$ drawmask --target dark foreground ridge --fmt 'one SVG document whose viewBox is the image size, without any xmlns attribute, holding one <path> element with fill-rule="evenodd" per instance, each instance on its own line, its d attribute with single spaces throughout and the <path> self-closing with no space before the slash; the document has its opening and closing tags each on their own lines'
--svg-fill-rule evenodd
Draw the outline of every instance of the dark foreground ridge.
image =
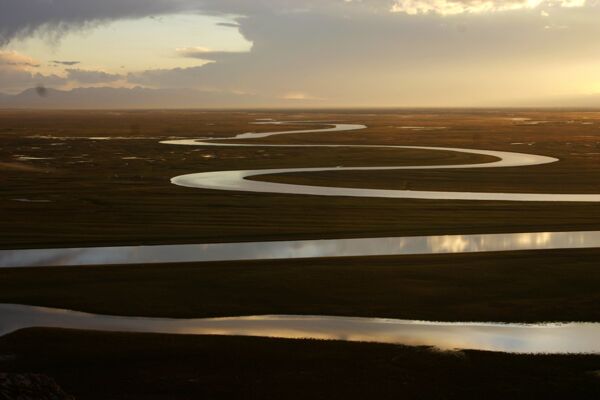
<svg viewBox="0 0 600 400">
<path fill-rule="evenodd" d="M 64 392 L 52 378 L 42 374 L 20 373 L 0 373 L 0 400 L 76 400 Z"/>
<path fill-rule="evenodd" d="M 600 397 L 600 356 L 533 356 L 469 351 L 459 352 L 440 352 L 429 349 L 377 344 L 313 341 L 297 341 L 251 338 L 208 336 L 182 336 L 143 334 L 122 334 L 33 329 L 18 332 L 0 339 L 0 354 L 12 353 L 16 355 L 15 359 L 0 364 L 0 368 L 12 372 L 35 371 L 52 376 L 67 391 L 80 400 L 132 399 L 136 400 L 231 399 L 467 399 L 591 399 Z"/>
</svg>

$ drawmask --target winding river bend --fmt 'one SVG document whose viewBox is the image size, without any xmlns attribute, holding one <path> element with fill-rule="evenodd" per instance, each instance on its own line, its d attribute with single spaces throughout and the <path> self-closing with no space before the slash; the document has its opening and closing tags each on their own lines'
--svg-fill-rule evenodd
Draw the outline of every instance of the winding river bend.
<svg viewBox="0 0 600 400">
<path fill-rule="evenodd" d="M 12 250 L 0 250 L 0 267 L 76 266 L 87 265 L 133 264 L 305 258 L 459 253 L 501 251 L 600 248 L 600 231 L 580 232 L 530 232 L 502 234 L 449 235 L 414 237 L 399 237 L 259 242 L 140 246 Z M 258 170 L 217 171 L 191 174 L 174 177 L 171 181 L 177 185 L 203 189 L 295 194 L 305 195 L 404 198 L 449 200 L 482 200 L 592 202 L 600 201 L 600 194 L 560 194 L 383 190 L 299 185 L 255 181 L 246 178 L 282 173 L 316 171 L 363 170 L 454 169 L 524 167 L 558 162 L 556 158 L 538 155 L 511 152 L 457 148 L 379 145 L 282 145 L 226 142 L 233 140 L 266 138 L 275 135 L 365 130 L 366 125 L 352 124 L 329 124 L 330 127 L 258 133 L 243 133 L 230 138 L 214 138 L 171 140 L 160 142 L 168 145 L 239 147 L 297 147 L 304 148 L 323 147 L 327 148 L 350 147 L 372 149 L 380 148 L 441 150 L 492 156 L 498 160 L 492 162 L 472 164 L 421 166 L 262 169 Z M 254 124 L 291 124 L 327 126 L 328 122 L 288 122 L 262 121 Z"/>
<path fill-rule="evenodd" d="M 552 157 L 530 154 L 500 151 L 457 148 L 384 145 L 287 145 L 236 143 L 227 143 L 222 141 L 261 138 L 277 135 L 328 132 L 354 131 L 364 129 L 366 125 L 348 124 L 331 124 L 330 128 L 285 131 L 261 133 L 245 133 L 229 138 L 215 138 L 172 140 L 160 142 L 166 144 L 196 146 L 218 146 L 241 147 L 352 148 L 374 149 L 379 148 L 412 149 L 455 152 L 491 156 L 497 158 L 495 162 L 472 164 L 381 167 L 325 167 L 219 171 L 189 174 L 175 177 L 170 181 L 175 185 L 204 189 L 304 195 L 420 199 L 459 200 L 516 201 L 561 202 L 600 202 L 600 194 L 519 193 L 399 190 L 366 189 L 288 184 L 250 180 L 246 178 L 277 174 L 301 172 L 410 170 L 437 169 L 457 169 L 523 167 L 552 163 L 560 160 Z M 258 124 L 286 124 L 328 125 L 324 122 L 271 122 L 258 122 Z"/>
<path fill-rule="evenodd" d="M 294 339 L 321 339 L 432 346 L 444 349 L 469 349 L 521 353 L 600 353 L 600 323 L 518 324 L 435 322 L 372 318 L 276 315 L 196 319 L 147 318 L 98 315 L 72 311 L 21 305 L 0 304 L 0 336 L 25 328 L 36 327 L 87 329 L 105 331 L 185 334 L 259 336 Z M 531 232 L 527 233 L 348 239 L 242 243 L 60 249 L 0 250 L 0 267 L 91 265 L 268 259 L 480 252 L 490 251 L 593 248 L 600 247 L 600 231 L 582 232 Z M 551 157 L 513 152 L 436 147 L 365 145 L 290 145 L 227 143 L 226 140 L 264 138 L 275 135 L 317 132 L 352 131 L 364 129 L 364 125 L 332 124 L 329 128 L 259 133 L 246 133 L 230 138 L 207 138 L 195 140 L 173 140 L 161 142 L 167 144 L 201 146 L 288 147 L 348 147 L 440 150 L 494 156 L 498 161 L 476 164 L 385 167 L 297 168 L 206 172 L 179 176 L 172 179 L 172 184 L 203 189 L 309 195 L 454 200 L 485 200 L 563 202 L 599 202 L 600 194 L 556 194 L 383 190 L 284 184 L 249 180 L 245 178 L 282 173 L 350 170 L 355 171 L 522 167 L 552 163 L 559 160 Z M 301 122 L 305 124 L 328 125 L 322 122 Z M 282 125 L 286 122 L 259 122 Z"/>
</svg>

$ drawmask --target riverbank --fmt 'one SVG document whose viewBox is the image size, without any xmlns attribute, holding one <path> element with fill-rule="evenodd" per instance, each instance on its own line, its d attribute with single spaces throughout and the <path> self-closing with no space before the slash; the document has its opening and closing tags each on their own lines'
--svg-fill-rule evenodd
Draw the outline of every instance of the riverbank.
<svg viewBox="0 0 600 400">
<path fill-rule="evenodd" d="M 135 399 L 250 398 L 322 399 L 331 398 L 360 399 L 368 398 L 389 399 L 507 399 L 555 398 L 590 399 L 600 396 L 600 356 L 532 356 L 470 351 L 441 352 L 420 348 L 362 343 L 282 340 L 232 337 L 102 333 L 74 331 L 31 329 L 0 338 L 0 369 L 7 372 L 22 372 L 35 371 L 52 377 L 68 393 L 82 400 Z"/>
<path fill-rule="evenodd" d="M 0 303 L 35 305 L 113 315 L 146 316 L 191 318 L 275 314 L 358 316 L 441 321 L 483 321 L 516 322 L 575 321 L 600 322 L 600 309 L 596 306 L 600 301 L 600 270 L 597 266 L 600 249 L 583 250 L 532 251 L 493 253 L 360 258 L 334 259 L 284 260 L 161 265 L 7 269 L 0 269 Z"/>
<path fill-rule="evenodd" d="M 401 112 L 372 115 L 345 113 L 281 113 L 121 112 L 4 112 L 0 113 L 0 166 L 3 191 L 0 200 L 4 214 L 0 224 L 0 247 L 6 249 L 155 244 L 205 243 L 253 241 L 547 231 L 600 230 L 600 203 L 567 204 L 377 199 L 264 194 L 200 190 L 173 186 L 169 180 L 175 176 L 206 171 L 273 168 L 463 164 L 493 161 L 490 157 L 439 151 L 398 149 L 262 148 L 207 148 L 159 144 L 168 138 L 225 137 L 249 131 L 281 131 L 281 126 L 250 124 L 259 118 L 336 121 L 369 125 L 366 130 L 276 136 L 251 141 L 284 144 L 375 144 L 460 147 L 531 153 L 560 158 L 557 163 L 532 167 L 471 170 L 371 172 L 350 171 L 276 176 L 268 179 L 320 185 L 435 190 L 523 191 L 553 193 L 596 193 L 600 159 L 600 116 L 596 113 L 518 113 L 547 123 L 531 126 L 512 120 L 515 112 L 445 112 L 441 113 Z M 412 126 L 444 129 L 425 130 L 401 129 Z M 307 126 L 289 124 L 289 129 L 303 129 Z"/>
</svg>

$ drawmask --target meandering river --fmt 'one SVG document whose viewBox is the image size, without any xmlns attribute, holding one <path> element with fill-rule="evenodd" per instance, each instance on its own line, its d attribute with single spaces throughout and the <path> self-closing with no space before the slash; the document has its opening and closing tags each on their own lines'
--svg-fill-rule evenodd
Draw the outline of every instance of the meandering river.
<svg viewBox="0 0 600 400">
<path fill-rule="evenodd" d="M 301 258 L 456 253 L 500 251 L 568 249 L 600 247 L 600 231 L 581 232 L 530 232 L 502 234 L 448 235 L 416 237 L 399 237 L 230 243 L 139 246 L 13 250 L 0 250 L 0 267 L 61 266 L 158 263 Z M 353 131 L 365 129 L 366 125 L 352 124 L 331 124 L 317 121 L 291 122 L 263 121 L 255 124 L 291 124 L 318 125 L 322 128 L 256 133 L 243 133 L 230 138 L 207 138 L 163 141 L 164 144 L 194 146 L 259 147 L 335 147 L 417 149 L 440 150 L 492 156 L 496 161 L 472 164 L 420 166 L 374 167 L 300 168 L 204 172 L 173 177 L 172 182 L 177 185 L 206 189 L 328 196 L 343 196 L 464 200 L 557 201 L 600 201 L 600 194 L 558 194 L 389 190 L 331 187 L 286 184 L 249 180 L 245 178 L 291 172 L 357 170 L 456 169 L 524 167 L 558 162 L 556 158 L 539 155 L 489 150 L 435 147 L 377 145 L 285 145 L 226 142 L 233 140 L 266 138 L 274 135 Z"/>
<path fill-rule="evenodd" d="M 246 178 L 277 174 L 305 172 L 342 171 L 368 171 L 401 170 L 446 169 L 498 168 L 509 167 L 524 167 L 551 163 L 560 161 L 556 158 L 539 155 L 500 151 L 457 148 L 413 146 L 377 145 L 285 145 L 242 143 L 225 143 L 232 140 L 264 138 L 277 135 L 328 132 L 354 131 L 364 129 L 366 125 L 346 124 L 332 124 L 329 128 L 257 133 L 245 133 L 229 138 L 214 138 L 175 140 L 162 141 L 166 144 L 196 146 L 259 147 L 342 148 L 357 148 L 374 149 L 378 148 L 415 149 L 437 151 L 448 151 L 490 156 L 497 158 L 494 162 L 471 164 L 405 166 L 389 167 L 329 167 L 218 171 L 189 174 L 175 177 L 170 181 L 177 185 L 204 189 L 306 195 L 393 198 L 418 199 L 459 200 L 516 201 L 558 202 L 600 202 L 600 194 L 520 193 L 403 190 L 366 189 L 289 184 L 251 180 Z M 296 121 L 287 123 L 320 125 L 327 124 L 323 122 L 300 122 Z M 286 124 L 285 122 L 259 122 L 259 124 Z"/>
<path fill-rule="evenodd" d="M 256 336 L 295 339 L 305 338 L 435 346 L 444 349 L 471 349 L 521 353 L 600 353 L 600 323 L 527 324 L 460 323 L 324 316 L 299 316 L 277 315 L 198 319 L 177 319 L 108 316 L 22 305 L 0 304 L 0 336 L 23 328 L 40 327 L 83 329 L 107 331 Z M 68 266 L 189 262 L 239 260 L 457 253 L 497 251 L 600 248 L 600 231 L 582 232 L 537 232 L 502 234 L 457 235 L 264 242 L 172 245 L 153 246 L 12 250 L 0 250 L 0 267 Z M 436 147 L 373 145 L 281 145 L 225 142 L 231 140 L 264 138 L 275 135 L 320 132 L 354 131 L 367 128 L 363 125 L 297 121 L 292 124 L 317 124 L 328 128 L 241 134 L 231 138 L 207 138 L 195 140 L 173 140 L 161 142 L 166 144 L 204 146 L 317 147 L 338 147 L 383 148 L 440 150 L 492 156 L 497 161 L 475 164 L 421 166 L 375 167 L 297 168 L 203 172 L 179 176 L 172 179 L 173 184 L 202 189 L 309 195 L 456 200 L 473 200 L 591 202 L 600 201 L 600 194 L 516 193 L 386 190 L 298 185 L 255 181 L 246 178 L 282 173 L 350 170 L 355 171 L 525 167 L 556 162 L 555 158 L 538 155 L 499 151 Z M 259 124 L 286 124 L 281 122 L 270 121 Z"/>
</svg>

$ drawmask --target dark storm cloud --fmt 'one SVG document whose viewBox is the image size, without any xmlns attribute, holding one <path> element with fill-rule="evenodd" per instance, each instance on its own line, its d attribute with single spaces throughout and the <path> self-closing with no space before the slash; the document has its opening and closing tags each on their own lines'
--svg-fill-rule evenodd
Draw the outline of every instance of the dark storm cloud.
<svg viewBox="0 0 600 400">
<path fill-rule="evenodd" d="M 389 10 L 393 3 L 389 0 L 365 0 L 358 2 L 347 2 L 343 0 L 0 0 L 0 45 L 4 45 L 15 37 L 26 36 L 41 32 L 49 38 L 58 37 L 62 32 L 87 26 L 91 24 L 127 18 L 135 18 L 185 12 L 196 12 L 206 14 L 229 16 L 247 16 L 310 12 L 329 12 L 333 14 L 358 9 L 368 9 Z M 235 26 L 226 22 L 222 26 Z"/>
<path fill-rule="evenodd" d="M 467 13 L 475 13 L 481 10 L 490 10 L 535 9 L 546 6 L 554 10 L 561 7 L 577 7 L 589 3 L 584 0 L 541 0 L 537 1 L 519 0 L 488 0 L 484 2 L 477 0 L 363 0 L 357 1 L 335 0 L 0 0 L 0 46 L 17 36 L 25 36 L 41 30 L 48 34 L 56 35 L 66 30 L 104 21 L 151 16 L 182 12 L 195 12 L 218 15 L 255 16 L 316 13 L 342 17 L 370 13 L 380 15 L 395 11 L 401 13 L 436 13 L 440 14 Z M 222 26 L 235 26 L 226 22 Z"/>
<path fill-rule="evenodd" d="M 180 11 L 185 10 L 188 2 L 177 0 L 0 0 L 0 45 L 5 44 L 13 38 L 19 36 L 26 36 L 42 29 L 49 35 L 55 35 L 72 28 L 81 27 L 91 23 L 126 18 L 134 18 Z"/>
</svg>

